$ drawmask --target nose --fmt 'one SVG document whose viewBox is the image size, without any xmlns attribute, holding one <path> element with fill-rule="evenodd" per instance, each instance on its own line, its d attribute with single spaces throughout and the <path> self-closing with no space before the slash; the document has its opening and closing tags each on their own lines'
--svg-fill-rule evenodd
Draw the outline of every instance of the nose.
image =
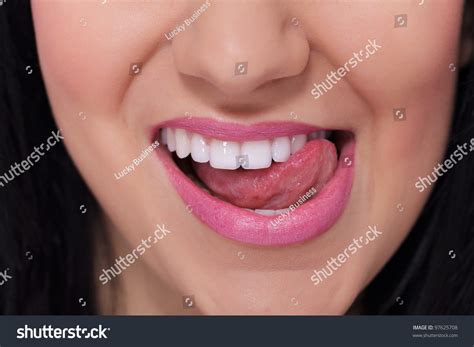
<svg viewBox="0 0 474 347">
<path fill-rule="evenodd" d="M 173 56 L 177 69 L 181 74 L 194 77 L 213 85 L 222 93 L 228 96 L 235 96 L 250 93 L 254 90 L 272 81 L 299 75 L 305 68 L 308 62 L 310 50 L 309 44 L 301 30 L 290 21 L 286 9 L 289 5 L 275 1 L 260 1 L 212 1 L 211 5 L 187 28 L 185 32 L 174 38 L 172 44 Z"/>
</svg>

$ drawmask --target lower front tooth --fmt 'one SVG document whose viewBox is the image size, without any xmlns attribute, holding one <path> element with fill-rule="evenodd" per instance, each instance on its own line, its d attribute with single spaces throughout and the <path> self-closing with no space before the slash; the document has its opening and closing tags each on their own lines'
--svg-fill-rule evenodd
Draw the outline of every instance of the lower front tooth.
<svg viewBox="0 0 474 347">
<path fill-rule="evenodd" d="M 284 209 L 274 210 L 258 209 L 255 209 L 254 212 L 261 215 L 268 216 L 273 216 L 286 214 L 289 210 L 288 208 Z"/>
<path fill-rule="evenodd" d="M 247 161 L 246 165 L 242 165 L 246 169 L 262 169 L 267 168 L 271 166 L 272 158 L 271 144 L 269 140 L 263 140 L 261 141 L 252 141 L 244 142 L 241 147 L 241 154 Z"/>
<path fill-rule="evenodd" d="M 275 215 L 280 215 L 287 214 L 290 210 L 289 208 L 285 208 L 285 209 L 276 210 L 275 213 Z"/>
<path fill-rule="evenodd" d="M 273 216 L 275 212 L 274 210 L 257 209 L 253 211 L 255 212 L 255 213 L 266 216 Z"/>
<path fill-rule="evenodd" d="M 210 166 L 217 169 L 225 169 L 232 170 L 237 169 L 240 165 L 240 144 L 236 142 L 228 141 L 222 141 L 213 139 L 211 142 L 210 147 Z"/>
</svg>

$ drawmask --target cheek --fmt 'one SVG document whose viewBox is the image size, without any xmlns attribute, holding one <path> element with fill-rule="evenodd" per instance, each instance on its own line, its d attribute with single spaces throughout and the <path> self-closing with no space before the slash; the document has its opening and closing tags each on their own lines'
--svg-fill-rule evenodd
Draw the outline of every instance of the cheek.
<svg viewBox="0 0 474 347">
<path fill-rule="evenodd" d="M 65 98 L 69 103 L 92 106 L 98 111 L 115 110 L 132 79 L 131 66 L 146 60 L 156 47 L 167 24 L 163 16 L 172 8 L 160 5 L 158 10 L 158 4 L 146 3 L 147 12 L 142 7 L 131 2 L 118 2 L 105 6 L 98 2 L 66 1 L 52 1 L 46 2 L 34 0 L 32 5 L 36 36 L 42 69 L 49 90 L 62 94 L 56 99 Z"/>
<path fill-rule="evenodd" d="M 324 56 L 334 68 L 342 67 L 357 51 L 364 50 L 368 40 L 375 40 L 381 47 L 371 56 L 350 71 L 344 79 L 376 109 L 384 108 L 387 103 L 392 103 L 410 95 L 423 93 L 422 89 L 443 88 L 441 83 L 449 81 L 453 75 L 449 69 L 451 63 L 456 62 L 459 34 L 463 5 L 461 0 L 432 2 L 429 7 L 419 6 L 417 2 L 403 0 L 395 2 L 380 2 L 354 1 L 357 5 L 327 3 L 323 5 L 315 4 L 310 13 L 315 14 L 306 20 L 316 23 L 311 28 L 310 37 L 313 48 Z M 395 17 L 401 14 L 406 15 L 407 27 L 395 27 Z"/>
</svg>

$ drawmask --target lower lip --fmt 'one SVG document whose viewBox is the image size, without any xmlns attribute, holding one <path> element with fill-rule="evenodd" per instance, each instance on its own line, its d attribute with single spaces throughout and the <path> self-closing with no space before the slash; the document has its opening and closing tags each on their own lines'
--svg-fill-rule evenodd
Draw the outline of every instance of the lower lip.
<svg viewBox="0 0 474 347">
<path fill-rule="evenodd" d="M 354 151 L 355 145 L 353 141 L 345 145 L 340 156 L 338 167 L 333 177 L 314 198 L 296 208 L 287 215 L 264 216 L 235 206 L 212 196 L 200 188 L 177 167 L 168 151 L 162 148 L 157 150 L 158 157 L 163 163 L 170 180 L 190 211 L 202 222 L 222 236 L 237 241 L 260 246 L 285 246 L 309 240 L 329 230 L 337 221 L 342 214 L 347 204 L 351 191 L 354 172 Z"/>
</svg>

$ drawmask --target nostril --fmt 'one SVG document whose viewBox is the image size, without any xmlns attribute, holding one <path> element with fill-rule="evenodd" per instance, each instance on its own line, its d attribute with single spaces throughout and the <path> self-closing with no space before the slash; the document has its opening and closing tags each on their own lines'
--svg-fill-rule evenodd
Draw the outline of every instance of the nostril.
<svg viewBox="0 0 474 347">
<path fill-rule="evenodd" d="M 301 29 L 294 28 L 297 21 L 289 22 L 289 18 L 280 12 L 276 6 L 271 6 L 267 3 L 254 2 L 242 4 L 236 2 L 233 6 L 225 6 L 213 5 L 187 29 L 174 38 L 172 46 L 174 61 L 178 72 L 183 75 L 198 78 L 202 86 L 207 83 L 218 89 L 221 94 L 228 96 L 237 96 L 248 95 L 260 87 L 276 80 L 282 80 L 302 74 L 308 64 L 310 53 L 310 45 Z"/>
</svg>

